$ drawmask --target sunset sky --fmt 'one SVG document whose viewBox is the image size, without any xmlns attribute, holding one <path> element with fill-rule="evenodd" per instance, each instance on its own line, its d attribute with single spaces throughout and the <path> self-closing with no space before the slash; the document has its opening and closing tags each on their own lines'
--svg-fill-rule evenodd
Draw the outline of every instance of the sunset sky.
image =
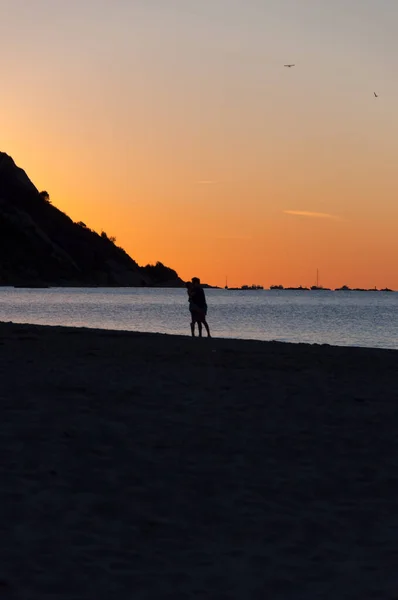
<svg viewBox="0 0 398 600">
<path fill-rule="evenodd" d="M 329 286 L 398 287 L 398 0 L 107 0 L 0 0 L 0 150 L 11 155 L 40 190 L 47 189 L 54 205 L 91 228 L 111 235 L 140 265 L 160 261 L 177 270 L 184 279 L 197 275 L 210 284 L 225 285 L 258 284 L 313 285 L 318 267 L 321 285 Z M 295 68 L 284 68 L 284 63 L 295 63 Z"/>
</svg>

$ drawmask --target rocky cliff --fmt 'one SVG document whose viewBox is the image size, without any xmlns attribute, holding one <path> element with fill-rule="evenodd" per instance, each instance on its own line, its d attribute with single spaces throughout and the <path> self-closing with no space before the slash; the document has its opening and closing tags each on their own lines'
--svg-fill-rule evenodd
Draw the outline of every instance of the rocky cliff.
<svg viewBox="0 0 398 600">
<path fill-rule="evenodd" d="M 51 204 L 48 194 L 37 189 L 23 170 L 16 166 L 12 158 L 5 153 L 0 152 L 0 285 L 50 285 L 63 286 L 74 285 L 125 286 L 182 285 L 183 283 L 175 271 L 166 267 L 160 263 L 153 267 L 140 267 L 123 249 L 119 247 L 104 233 L 100 235 L 90 229 L 83 222 L 75 223 L 64 213 Z"/>
</svg>

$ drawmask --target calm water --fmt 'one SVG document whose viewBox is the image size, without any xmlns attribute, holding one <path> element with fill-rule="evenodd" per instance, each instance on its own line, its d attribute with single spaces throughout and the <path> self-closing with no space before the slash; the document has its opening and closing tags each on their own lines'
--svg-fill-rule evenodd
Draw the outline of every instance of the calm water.
<svg viewBox="0 0 398 600">
<path fill-rule="evenodd" d="M 209 308 L 208 319 L 214 336 L 220 337 L 314 343 L 324 343 L 337 345 L 398 348 L 398 293 L 368 292 L 338 292 L 318 291 L 304 292 L 268 290 L 248 291 L 206 290 Z M 156 289 L 134 288 L 125 289 L 93 288 L 72 288 L 26 289 L 0 288 L 0 320 L 24 323 L 59 325 L 181 334 L 189 334 L 189 315 L 186 289 Z"/>
</svg>

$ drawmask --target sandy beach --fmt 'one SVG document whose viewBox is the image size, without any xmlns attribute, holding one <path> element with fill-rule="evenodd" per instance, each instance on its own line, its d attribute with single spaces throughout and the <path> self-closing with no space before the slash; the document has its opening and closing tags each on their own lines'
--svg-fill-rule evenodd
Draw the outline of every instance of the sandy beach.
<svg viewBox="0 0 398 600">
<path fill-rule="evenodd" d="M 0 323 L 1 410 L 0 447 L 0 598 L 20 599 L 167 600 L 204 599 L 349 600 L 395 600 L 398 593 L 398 351 L 225 340 Z"/>
</svg>

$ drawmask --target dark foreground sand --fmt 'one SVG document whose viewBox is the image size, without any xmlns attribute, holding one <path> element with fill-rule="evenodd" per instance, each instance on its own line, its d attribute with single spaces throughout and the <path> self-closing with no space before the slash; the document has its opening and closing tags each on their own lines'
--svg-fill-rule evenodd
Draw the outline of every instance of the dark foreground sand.
<svg viewBox="0 0 398 600">
<path fill-rule="evenodd" d="M 398 598 L 398 352 L 226 340 L 195 339 L 145 334 L 0 324 L 1 381 L 0 478 L 0 598 L 124 600 L 241 599 L 268 599 L 393 600 Z"/>
</svg>

